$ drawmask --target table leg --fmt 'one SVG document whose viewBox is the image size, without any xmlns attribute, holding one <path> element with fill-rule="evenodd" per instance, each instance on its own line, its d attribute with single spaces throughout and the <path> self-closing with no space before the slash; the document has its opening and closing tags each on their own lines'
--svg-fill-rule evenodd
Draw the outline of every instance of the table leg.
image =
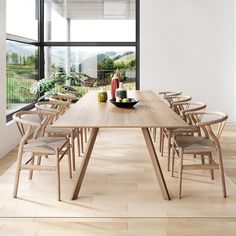
<svg viewBox="0 0 236 236">
<path fill-rule="evenodd" d="M 85 152 L 83 160 L 80 167 L 79 172 L 74 189 L 71 199 L 72 200 L 74 200 L 78 198 L 78 195 L 81 188 L 84 177 L 88 164 L 96 139 L 99 129 L 100 128 L 92 128 L 92 130 L 89 139 L 88 143 L 87 143 Z"/>
<path fill-rule="evenodd" d="M 161 167 L 159 163 L 157 155 L 152 141 L 148 128 L 141 128 L 143 133 L 144 137 L 152 162 L 157 178 L 158 179 L 162 194 L 163 198 L 167 200 L 170 200 L 170 196 L 166 185 L 164 177 L 162 172 Z"/>
</svg>

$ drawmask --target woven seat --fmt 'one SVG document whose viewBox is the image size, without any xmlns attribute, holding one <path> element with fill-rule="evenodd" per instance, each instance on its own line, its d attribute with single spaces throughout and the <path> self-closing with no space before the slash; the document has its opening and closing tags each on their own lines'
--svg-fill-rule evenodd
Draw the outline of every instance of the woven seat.
<svg viewBox="0 0 236 236">
<path fill-rule="evenodd" d="M 184 149 L 184 153 L 189 154 L 195 153 L 193 154 L 195 154 L 214 151 L 216 150 L 216 147 L 213 141 L 204 137 L 194 136 L 178 136 L 175 138 L 175 142 L 177 146 Z"/>
<path fill-rule="evenodd" d="M 49 124 L 45 129 L 45 133 L 55 134 L 64 135 L 70 135 L 73 130 L 74 129 L 64 128 L 59 128 L 51 127 Z"/>
<path fill-rule="evenodd" d="M 193 125 L 185 128 L 181 128 L 171 129 L 172 133 L 172 134 L 181 133 L 187 133 L 185 134 L 189 133 L 198 132 L 199 129 L 197 129 L 199 128 Z M 169 130 L 168 128 L 167 130 Z"/>
<path fill-rule="evenodd" d="M 24 145 L 23 150 L 26 152 L 33 152 L 39 154 L 55 155 L 56 153 L 55 149 L 61 149 L 65 143 L 66 139 L 67 138 L 57 137 L 40 137 L 40 138 L 29 140 L 27 144 Z"/>
</svg>

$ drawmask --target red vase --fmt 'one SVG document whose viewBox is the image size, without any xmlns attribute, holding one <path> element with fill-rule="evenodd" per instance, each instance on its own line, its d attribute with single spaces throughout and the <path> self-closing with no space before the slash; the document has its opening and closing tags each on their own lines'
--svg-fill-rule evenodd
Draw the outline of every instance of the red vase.
<svg viewBox="0 0 236 236">
<path fill-rule="evenodd" d="M 113 77 L 111 81 L 111 98 L 114 99 L 115 99 L 115 97 L 116 89 L 119 88 L 119 80 L 117 76 L 113 76 Z"/>
</svg>

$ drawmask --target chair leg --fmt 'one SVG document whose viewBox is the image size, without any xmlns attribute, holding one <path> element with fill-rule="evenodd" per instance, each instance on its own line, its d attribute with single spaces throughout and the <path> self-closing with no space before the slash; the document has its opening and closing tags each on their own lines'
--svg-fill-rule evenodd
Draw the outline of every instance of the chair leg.
<svg viewBox="0 0 236 236">
<path fill-rule="evenodd" d="M 161 152 L 162 136 L 163 129 L 161 128 L 160 127 L 160 131 L 159 144 L 159 152 Z"/>
<path fill-rule="evenodd" d="M 87 128 L 82 129 L 84 130 L 85 143 L 87 143 L 88 139 L 87 141 Z"/>
<path fill-rule="evenodd" d="M 180 156 L 179 171 L 179 194 L 178 198 L 181 199 L 182 195 L 181 197 L 182 193 L 182 181 L 183 167 L 183 150 L 184 149 L 180 148 Z"/>
<path fill-rule="evenodd" d="M 217 154 L 218 153 L 219 162 L 219 166 L 221 178 L 222 184 L 223 197 L 225 198 L 227 197 L 226 190 L 225 179 L 224 174 L 224 170 L 222 156 L 221 150 L 218 150 Z"/>
<path fill-rule="evenodd" d="M 175 153 L 174 146 L 172 146 L 171 151 L 172 156 L 171 154 L 172 158 L 172 162 L 171 171 L 171 176 L 174 177 L 174 167 L 175 157 Z"/>
<path fill-rule="evenodd" d="M 29 180 L 32 180 L 33 174 L 33 170 L 31 170 L 33 169 L 29 170 Z M 33 154 L 32 153 L 31 158 L 30 165 L 34 165 L 34 160 L 35 158 Z"/>
<path fill-rule="evenodd" d="M 37 163 L 37 165 L 41 165 L 41 156 L 38 156 Z"/>
<path fill-rule="evenodd" d="M 163 158 L 164 148 L 164 142 L 165 138 L 164 131 L 162 131 L 161 145 L 161 155 Z"/>
<path fill-rule="evenodd" d="M 74 144 L 75 140 L 73 139 L 75 139 L 74 132 L 76 131 L 72 130 L 70 140 L 71 144 L 71 148 L 72 152 L 71 151 L 72 161 L 72 165 L 74 172 L 75 170 L 75 145 Z"/>
<path fill-rule="evenodd" d="M 59 159 L 60 161 L 59 152 L 60 151 L 56 150 L 56 179 L 57 185 L 58 201 L 62 200 L 61 199 L 61 195 L 60 180 L 60 164 L 59 161 L 60 163 Z"/>
<path fill-rule="evenodd" d="M 78 152 L 78 156 L 81 156 L 81 152 L 80 141 L 80 132 L 78 128 L 76 133 L 77 139 L 77 146 Z"/>
<path fill-rule="evenodd" d="M 214 178 L 214 170 L 212 169 L 210 169 L 210 173 L 212 181 Z M 209 164 L 212 164 L 212 154 L 209 154 L 208 158 L 209 160 Z"/>
<path fill-rule="evenodd" d="M 205 163 L 205 160 L 204 155 L 201 155 L 201 162 L 204 166 Z"/>
<path fill-rule="evenodd" d="M 14 186 L 13 197 L 16 198 L 17 196 L 18 189 L 20 176 L 21 166 L 22 159 L 23 155 L 23 146 L 20 145 L 18 150 L 17 163 L 16 173 Z"/>
<path fill-rule="evenodd" d="M 80 139 L 81 143 L 81 152 L 84 153 L 84 143 L 83 132 L 83 128 L 80 129 L 81 141 Z"/>
<path fill-rule="evenodd" d="M 153 139 L 155 143 L 156 141 L 156 128 L 153 128 Z"/>
<path fill-rule="evenodd" d="M 168 152 L 167 156 L 168 160 L 167 168 L 168 172 L 170 169 L 170 155 L 171 143 L 171 139 L 172 133 L 169 129 L 168 131 Z"/>
<path fill-rule="evenodd" d="M 67 151 L 68 157 L 68 161 L 69 173 L 69 177 L 72 178 L 72 173 L 71 160 L 71 153 L 70 146 L 68 143 L 69 146 Z"/>
</svg>

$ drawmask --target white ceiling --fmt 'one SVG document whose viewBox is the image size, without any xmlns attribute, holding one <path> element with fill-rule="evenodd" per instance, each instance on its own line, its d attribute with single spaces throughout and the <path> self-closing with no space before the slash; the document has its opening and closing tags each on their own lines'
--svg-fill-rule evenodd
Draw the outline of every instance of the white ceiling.
<svg viewBox="0 0 236 236">
<path fill-rule="evenodd" d="M 135 0 L 48 0 L 45 2 L 48 2 L 54 10 L 55 10 L 61 15 L 66 18 L 74 20 L 83 19 L 135 19 Z"/>
</svg>

